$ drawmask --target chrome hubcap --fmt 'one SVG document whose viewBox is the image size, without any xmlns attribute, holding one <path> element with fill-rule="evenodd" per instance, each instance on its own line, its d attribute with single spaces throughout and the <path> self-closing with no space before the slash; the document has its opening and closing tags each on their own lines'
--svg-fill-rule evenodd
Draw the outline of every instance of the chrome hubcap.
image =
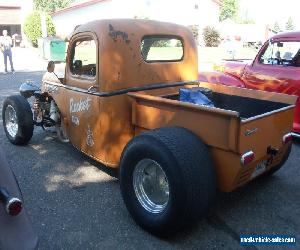
<svg viewBox="0 0 300 250">
<path fill-rule="evenodd" d="M 169 184 L 165 173 L 161 167 L 157 162 L 150 159 L 144 159 L 139 161 L 135 168 L 133 172 L 133 185 L 136 196 L 141 205 L 148 211 L 152 213 L 159 213 L 163 211 L 167 205 L 169 200 Z"/>
<path fill-rule="evenodd" d="M 5 111 L 5 123 L 6 129 L 10 136 L 14 138 L 17 135 L 18 131 L 18 122 L 16 112 L 14 108 L 10 105 L 8 105 Z"/>
</svg>

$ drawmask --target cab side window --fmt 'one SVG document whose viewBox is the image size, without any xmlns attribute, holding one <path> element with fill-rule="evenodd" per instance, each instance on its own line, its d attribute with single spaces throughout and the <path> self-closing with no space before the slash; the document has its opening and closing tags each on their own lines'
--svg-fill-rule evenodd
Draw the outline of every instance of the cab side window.
<svg viewBox="0 0 300 250">
<path fill-rule="evenodd" d="M 85 38 L 78 40 L 77 41 L 73 43 L 71 58 L 70 63 L 70 69 L 73 75 L 78 76 L 90 78 L 95 78 L 96 74 L 97 53 L 95 41 L 91 38 L 85 37 Z"/>
<path fill-rule="evenodd" d="M 274 43 L 270 43 L 264 52 L 259 59 L 259 63 L 269 65 L 278 65 L 287 66 L 300 67 L 300 42 L 276 42 Z"/>
</svg>

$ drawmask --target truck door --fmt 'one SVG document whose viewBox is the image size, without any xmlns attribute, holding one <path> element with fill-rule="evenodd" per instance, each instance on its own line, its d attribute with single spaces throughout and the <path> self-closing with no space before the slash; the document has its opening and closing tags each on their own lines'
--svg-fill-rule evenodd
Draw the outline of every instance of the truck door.
<svg viewBox="0 0 300 250">
<path fill-rule="evenodd" d="M 96 36 L 92 33 L 88 32 L 85 33 L 80 33 L 72 37 L 69 47 L 66 68 L 66 94 L 65 98 L 67 98 L 66 103 L 68 105 L 67 122 L 68 126 L 67 130 L 71 143 L 80 150 L 90 155 L 96 156 L 95 155 L 97 144 L 96 138 L 99 138 L 100 124 L 99 119 L 98 121 L 100 110 L 100 97 L 91 94 L 99 91 L 99 78 L 97 64 L 98 66 L 98 44 Z"/>
</svg>

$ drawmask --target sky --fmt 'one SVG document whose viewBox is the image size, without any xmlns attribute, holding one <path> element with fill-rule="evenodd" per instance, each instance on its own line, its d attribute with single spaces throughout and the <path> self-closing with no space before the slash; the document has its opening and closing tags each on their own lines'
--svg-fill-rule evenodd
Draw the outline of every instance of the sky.
<svg viewBox="0 0 300 250">
<path fill-rule="evenodd" d="M 261 24 L 264 26 L 268 23 L 272 29 L 273 25 L 277 21 L 281 29 L 285 29 L 285 25 L 289 17 L 291 16 L 294 22 L 295 29 L 300 30 L 300 0 L 238 0 L 240 4 L 240 13 L 247 13 L 249 17 L 253 19 L 257 24 Z M 159 6 L 161 6 L 161 9 L 155 9 L 155 12 L 159 11 L 163 11 L 168 9 L 175 13 L 177 11 L 173 8 L 169 9 L 169 6 L 172 6 L 172 1 L 179 1 L 177 0 L 134 0 L 140 4 L 145 4 L 144 6 L 145 8 L 147 5 L 148 11 L 151 7 L 158 6 L 158 5 L 154 3 L 159 3 Z M 194 3 L 198 3 L 200 8 L 206 1 L 202 2 L 198 0 L 184 0 L 185 4 L 193 5 Z M 152 2 L 148 7 L 147 2 Z M 168 17 L 169 15 L 172 13 L 168 13 Z"/>
<path fill-rule="evenodd" d="M 294 22 L 295 29 L 300 30 L 300 0 L 280 0 L 282 1 L 276 0 L 240 0 L 240 10 L 243 14 L 248 9 L 248 16 L 254 20 L 259 24 L 270 24 L 272 28 L 274 24 L 277 20 L 281 29 L 284 29 L 289 16 L 291 16 Z"/>
</svg>

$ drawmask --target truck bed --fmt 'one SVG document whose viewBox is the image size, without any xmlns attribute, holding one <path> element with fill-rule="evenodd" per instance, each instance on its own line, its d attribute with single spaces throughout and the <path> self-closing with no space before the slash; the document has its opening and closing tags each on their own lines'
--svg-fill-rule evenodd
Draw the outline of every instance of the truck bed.
<svg viewBox="0 0 300 250">
<path fill-rule="evenodd" d="M 225 94 L 216 92 L 212 92 L 210 99 L 213 103 L 215 107 L 220 109 L 232 111 L 236 111 L 241 119 L 246 119 L 254 117 L 278 110 L 289 106 L 289 104 L 285 103 L 276 102 L 268 100 L 263 100 L 247 97 Z M 179 94 L 172 95 L 167 95 L 163 98 L 174 100 L 179 100 Z"/>
<path fill-rule="evenodd" d="M 129 95 L 134 98 L 133 104 L 132 121 L 136 128 L 137 133 L 146 130 L 167 126 L 180 126 L 188 129 L 197 135 L 209 146 L 242 154 L 250 150 L 254 150 L 258 157 L 262 157 L 266 155 L 266 151 L 269 146 L 280 148 L 282 144 L 282 139 L 285 134 L 291 132 L 296 96 L 292 96 L 281 94 L 226 86 L 208 83 L 200 83 L 199 87 L 209 88 L 213 92 L 212 97 L 215 107 L 211 107 L 178 101 L 179 93 L 179 88 L 168 93 L 157 95 L 145 92 L 141 93 L 130 93 Z"/>
</svg>

